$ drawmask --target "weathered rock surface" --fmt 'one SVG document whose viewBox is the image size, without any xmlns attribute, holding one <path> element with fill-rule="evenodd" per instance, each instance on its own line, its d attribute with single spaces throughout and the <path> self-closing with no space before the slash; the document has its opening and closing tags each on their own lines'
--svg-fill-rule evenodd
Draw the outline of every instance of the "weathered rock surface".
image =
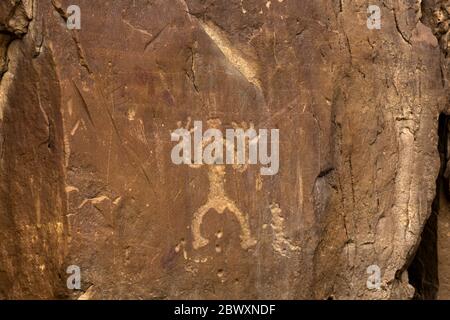
<svg viewBox="0 0 450 320">
<path fill-rule="evenodd" d="M 436 196 L 436 181 L 443 173 L 438 147 L 439 114 L 448 112 L 448 33 L 449 1 L 389 0 L 372 2 L 381 8 L 381 30 L 367 28 L 367 0 L 164 0 L 76 1 L 81 10 L 81 30 L 68 30 L 66 9 L 74 1 L 42 0 L 8 0 L 0 3 L 0 144 L 0 298 L 133 298 L 154 299 L 173 298 L 382 299 L 407 299 L 415 295 L 407 271 L 413 265 L 415 280 L 425 276 L 413 261 Z M 194 119 L 223 130 L 234 126 L 280 129 L 280 171 L 274 176 L 261 176 L 258 166 L 239 167 L 173 165 L 171 132 L 182 126 L 192 127 Z M 438 256 L 442 298 L 448 297 L 449 253 L 444 249 L 449 236 L 440 232 Z M 82 270 L 82 290 L 74 291 L 66 289 L 66 267 L 77 264 Z M 381 288 L 367 289 L 367 268 L 376 264 L 381 270 Z M 427 259 L 424 268 L 433 271 L 437 262 Z M 209 241 L 205 246 L 194 241 L 201 236 Z M 195 221 L 196 214 L 204 211 L 203 221 Z"/>
</svg>

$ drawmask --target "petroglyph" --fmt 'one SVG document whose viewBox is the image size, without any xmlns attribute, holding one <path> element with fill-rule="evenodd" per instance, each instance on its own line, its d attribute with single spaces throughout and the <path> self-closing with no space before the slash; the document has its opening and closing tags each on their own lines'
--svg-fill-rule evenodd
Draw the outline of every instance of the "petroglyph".
<svg viewBox="0 0 450 320">
<path fill-rule="evenodd" d="M 78 208 L 82 208 L 86 203 L 90 202 L 94 205 L 99 204 L 104 201 L 106 200 L 110 200 L 110 198 L 106 196 L 99 196 L 94 198 L 88 199 L 84 199 L 82 203 L 80 204 Z"/>
<path fill-rule="evenodd" d="M 251 235 L 249 223 L 247 215 L 241 211 L 235 203 L 226 194 L 224 185 L 226 172 L 224 164 L 216 164 L 212 165 L 208 165 L 208 174 L 209 186 L 208 199 L 205 204 L 194 213 L 192 223 L 193 248 L 198 249 L 207 245 L 210 241 L 201 235 L 201 228 L 204 216 L 211 210 L 214 210 L 220 214 L 222 214 L 227 210 L 235 216 L 241 228 L 241 232 L 240 236 L 242 249 L 247 249 L 257 244 L 257 242 Z M 212 128 L 216 128 L 220 127 L 221 123 L 219 119 L 207 120 L 208 127 Z M 233 168 L 241 172 L 245 171 L 249 165 L 245 164 L 234 164 Z M 223 143 L 227 149 L 235 145 L 223 137 Z M 200 168 L 203 164 L 191 164 L 190 168 Z M 204 146 L 211 143 L 211 139 L 203 141 Z M 190 126 L 191 121 L 189 118 L 187 126 Z M 181 124 L 179 121 L 178 125 L 180 128 Z M 195 128 L 190 130 L 192 133 Z M 243 126 L 247 126 L 244 122 Z M 238 125 L 232 124 L 236 127 Z"/>
<path fill-rule="evenodd" d="M 253 165 L 259 162 L 263 165 L 260 170 L 261 175 L 274 175 L 278 173 L 279 167 L 279 129 L 274 129 L 270 130 L 271 139 L 268 142 L 268 129 L 260 129 L 258 134 L 251 123 L 249 127 L 244 121 L 242 124 L 247 130 L 242 129 L 235 122 L 233 125 L 234 129 L 226 129 L 225 139 L 220 129 L 211 128 L 202 133 L 203 126 L 201 121 L 194 121 L 193 138 L 194 142 L 192 147 L 191 130 L 184 128 L 179 128 L 171 133 L 171 140 L 180 142 L 172 148 L 171 155 L 172 162 L 177 165 L 185 164 L 198 166 L 204 164 L 232 164 L 238 171 L 240 167 L 245 171 L 248 165 Z M 270 157 L 267 153 L 270 145 L 271 152 Z"/>
<path fill-rule="evenodd" d="M 281 213 L 283 213 L 278 204 L 271 204 L 270 208 L 272 215 L 272 221 L 271 226 L 273 230 L 274 234 L 274 241 L 272 245 L 274 250 L 281 255 L 285 257 L 289 256 L 290 251 L 299 251 L 300 247 L 292 244 L 290 240 L 286 236 L 284 233 L 284 218 Z"/>
<path fill-rule="evenodd" d="M 226 209 L 235 215 L 241 227 L 241 236 L 240 234 L 242 248 L 247 249 L 255 245 L 256 244 L 256 240 L 252 238 L 247 217 L 225 193 L 224 187 L 225 167 L 224 165 L 215 165 L 208 167 L 208 175 L 210 187 L 208 197 L 206 204 L 199 208 L 194 214 L 192 225 L 192 233 L 194 238 L 193 245 L 195 250 L 207 245 L 209 241 L 201 235 L 201 227 L 204 216 L 209 210 L 213 209 L 217 211 L 218 213 L 223 214 Z"/>
</svg>

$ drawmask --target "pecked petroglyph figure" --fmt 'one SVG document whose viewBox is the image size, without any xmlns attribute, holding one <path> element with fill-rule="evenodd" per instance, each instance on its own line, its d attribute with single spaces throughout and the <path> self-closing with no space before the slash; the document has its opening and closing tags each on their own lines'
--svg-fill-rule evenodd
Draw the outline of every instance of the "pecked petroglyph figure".
<svg viewBox="0 0 450 320">
<path fill-rule="evenodd" d="M 209 189 L 206 203 L 203 205 L 194 213 L 192 221 L 193 248 L 198 249 L 207 245 L 210 241 L 201 235 L 201 227 L 204 217 L 210 210 L 214 210 L 220 214 L 223 214 L 227 210 L 235 216 L 240 226 L 241 230 L 240 236 L 242 248 L 247 249 L 257 244 L 257 242 L 251 235 L 249 223 L 247 215 L 240 210 L 233 200 L 228 197 L 225 191 L 225 179 L 226 171 L 220 153 L 216 151 L 210 153 L 211 157 L 209 160 L 208 171 Z M 207 139 L 196 143 L 201 143 L 203 147 L 208 147 L 215 143 L 217 147 L 223 147 L 235 157 L 238 156 L 234 149 L 234 145 L 227 139 L 222 137 L 219 141 L 210 137 Z M 222 125 L 219 119 L 207 120 L 208 127 L 212 129 L 217 129 Z M 240 172 L 244 172 L 248 167 L 248 163 L 239 164 L 235 163 L 232 168 Z M 189 166 L 192 168 L 200 168 L 203 164 L 195 163 L 190 162 Z M 189 133 L 194 132 L 197 128 L 189 129 L 191 121 L 188 118 L 187 129 Z M 259 137 L 255 136 L 250 143 L 256 143 Z M 238 128 L 237 124 L 233 123 L 233 127 Z M 246 122 L 241 125 L 247 127 Z M 181 123 L 178 123 L 178 127 L 181 128 Z M 249 128 L 254 128 L 251 124 Z"/>
<path fill-rule="evenodd" d="M 201 235 L 201 227 L 204 216 L 211 209 L 215 210 L 222 215 L 226 209 L 227 209 L 236 216 L 241 228 L 241 246 L 245 249 L 252 247 L 256 244 L 256 240 L 252 238 L 249 225 L 248 218 L 225 193 L 224 187 L 225 165 L 214 165 L 208 168 L 209 188 L 208 201 L 194 213 L 192 224 L 193 246 L 195 250 L 207 245 L 209 241 Z"/>
</svg>

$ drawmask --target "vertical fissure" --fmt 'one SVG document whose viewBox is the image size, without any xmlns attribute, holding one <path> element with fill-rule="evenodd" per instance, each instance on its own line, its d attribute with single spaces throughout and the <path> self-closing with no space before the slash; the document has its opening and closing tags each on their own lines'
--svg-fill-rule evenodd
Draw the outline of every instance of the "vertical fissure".
<svg viewBox="0 0 450 320">
<path fill-rule="evenodd" d="M 421 240 L 415 255 L 408 269 L 409 280 L 416 290 L 414 298 L 419 300 L 450 299 L 450 255 L 450 249 L 448 245 L 450 232 L 450 202 L 449 181 L 450 169 L 447 165 L 449 158 L 448 144 L 449 132 L 450 116 L 442 114 L 439 116 L 438 137 L 438 149 L 441 163 L 439 172 L 436 182 L 436 195 L 432 205 L 432 209 L 431 214 L 425 225 L 421 235 Z"/>
</svg>

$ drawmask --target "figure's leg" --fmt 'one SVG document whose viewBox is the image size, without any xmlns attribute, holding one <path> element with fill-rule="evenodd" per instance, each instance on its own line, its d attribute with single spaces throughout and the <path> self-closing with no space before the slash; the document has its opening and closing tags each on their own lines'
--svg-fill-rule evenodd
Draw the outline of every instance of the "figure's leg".
<svg viewBox="0 0 450 320">
<path fill-rule="evenodd" d="M 203 219 L 204 215 L 212 208 L 209 202 L 207 202 L 207 203 L 198 209 L 194 214 L 192 222 L 192 227 L 193 243 L 193 247 L 194 249 L 198 249 L 202 247 L 207 245 L 210 241 L 203 237 L 202 238 L 201 231 L 201 226 Z"/>
<path fill-rule="evenodd" d="M 241 246 L 245 249 L 247 249 L 255 245 L 256 245 L 257 241 L 251 237 L 251 234 L 248 220 L 247 218 L 232 201 L 229 201 L 228 208 L 236 217 L 241 227 L 241 236 L 240 234 L 241 242 Z"/>
</svg>

